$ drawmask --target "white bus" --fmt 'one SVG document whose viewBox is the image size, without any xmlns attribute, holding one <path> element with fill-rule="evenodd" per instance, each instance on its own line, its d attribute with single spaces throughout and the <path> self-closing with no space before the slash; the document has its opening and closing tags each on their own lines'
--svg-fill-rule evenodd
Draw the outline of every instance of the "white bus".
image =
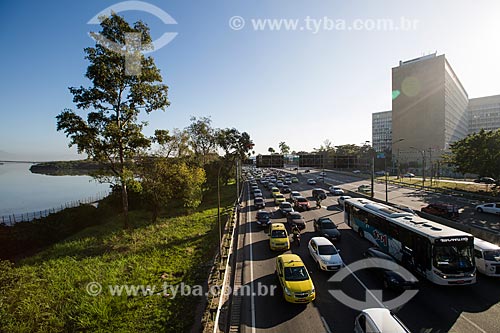
<svg viewBox="0 0 500 333">
<path fill-rule="evenodd" d="M 411 268 L 433 283 L 441 285 L 455 285 L 474 284 L 476 280 L 476 270 L 474 262 L 473 249 L 474 237 L 469 234 L 422 218 L 418 216 L 393 207 L 362 198 L 354 198 L 345 200 L 344 220 L 354 231 L 397 259 L 404 265 Z"/>
<path fill-rule="evenodd" d="M 479 272 L 489 276 L 493 276 L 500 277 L 500 246 L 493 244 L 478 238 L 474 238 L 474 252 L 476 267 Z"/>
</svg>

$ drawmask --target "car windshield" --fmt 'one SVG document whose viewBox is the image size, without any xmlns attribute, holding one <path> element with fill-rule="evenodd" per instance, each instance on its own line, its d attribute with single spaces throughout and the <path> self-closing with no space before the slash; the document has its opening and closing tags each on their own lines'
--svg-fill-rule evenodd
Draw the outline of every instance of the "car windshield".
<svg viewBox="0 0 500 333">
<path fill-rule="evenodd" d="M 335 247 L 331 245 L 320 245 L 318 248 L 318 253 L 321 255 L 334 255 L 338 253 Z"/>
<path fill-rule="evenodd" d="M 281 194 L 279 194 L 274 197 L 278 199 L 279 197 L 280 199 L 285 197 Z"/>
<path fill-rule="evenodd" d="M 263 213 L 257 213 L 257 218 L 268 218 L 270 217 L 269 213 L 265 212 L 261 212 Z"/>
<path fill-rule="evenodd" d="M 302 216 L 299 214 L 293 214 L 293 212 L 290 216 L 291 219 L 296 220 L 302 219 Z"/>
<path fill-rule="evenodd" d="M 307 199 L 305 198 L 298 198 L 297 201 L 300 202 L 307 202 Z"/>
<path fill-rule="evenodd" d="M 472 248 L 466 243 L 456 245 L 436 245 L 434 248 L 434 266 L 446 273 L 455 273 L 467 271 L 473 269 L 472 252 Z"/>
<path fill-rule="evenodd" d="M 273 230 L 271 234 L 271 237 L 274 238 L 287 238 L 287 236 L 285 230 Z"/>
<path fill-rule="evenodd" d="M 490 261 L 496 261 L 500 262 L 500 250 L 493 250 L 489 251 L 485 251 L 484 254 L 484 259 Z"/>
<path fill-rule="evenodd" d="M 332 221 L 324 220 L 325 221 L 321 221 L 321 227 L 324 229 L 337 229 L 337 226 Z"/>
<path fill-rule="evenodd" d="M 299 266 L 301 267 L 285 267 L 285 280 L 290 281 L 301 281 L 308 280 L 309 278 L 307 271 L 304 266 Z"/>
</svg>

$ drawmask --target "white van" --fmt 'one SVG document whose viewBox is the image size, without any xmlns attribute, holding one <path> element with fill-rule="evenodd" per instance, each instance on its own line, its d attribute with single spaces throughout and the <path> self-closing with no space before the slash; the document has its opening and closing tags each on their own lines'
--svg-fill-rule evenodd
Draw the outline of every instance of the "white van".
<svg viewBox="0 0 500 333">
<path fill-rule="evenodd" d="M 499 246 L 477 238 L 474 238 L 474 252 L 476 267 L 479 272 L 489 276 L 493 276 L 500 277 L 500 246 Z"/>
<path fill-rule="evenodd" d="M 399 319 L 386 308 L 371 308 L 363 310 L 356 318 L 355 322 L 354 333 L 409 333 L 410 331 Z"/>
</svg>

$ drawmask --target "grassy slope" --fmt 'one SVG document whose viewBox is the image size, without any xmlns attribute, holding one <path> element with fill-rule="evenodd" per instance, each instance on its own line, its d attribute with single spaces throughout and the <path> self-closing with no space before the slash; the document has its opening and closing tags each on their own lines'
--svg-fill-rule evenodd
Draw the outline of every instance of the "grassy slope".
<svg viewBox="0 0 500 333">
<path fill-rule="evenodd" d="M 131 212 L 130 218 L 135 228 L 129 233 L 122 231 L 122 223 L 119 217 L 110 218 L 104 225 L 88 228 L 63 242 L 58 243 L 37 255 L 24 260 L 14 267 L 6 262 L 0 262 L 0 331 L 13 332 L 109 331 L 123 332 L 128 331 L 181 332 L 189 329 L 193 322 L 194 306 L 198 300 L 194 297 L 164 297 L 161 292 L 153 296 L 111 296 L 107 286 L 125 284 L 140 285 L 157 285 L 159 292 L 164 282 L 170 285 L 182 282 L 186 284 L 201 284 L 206 278 L 207 268 L 217 243 L 216 228 L 217 210 L 213 196 L 209 197 L 192 215 L 162 218 L 155 224 L 149 223 L 149 214 L 137 211 Z M 235 196 L 234 185 L 223 189 L 222 206 L 231 206 Z M 99 282 L 103 287 L 103 292 L 97 297 L 89 296 L 86 291 L 87 284 L 93 281 Z"/>
</svg>

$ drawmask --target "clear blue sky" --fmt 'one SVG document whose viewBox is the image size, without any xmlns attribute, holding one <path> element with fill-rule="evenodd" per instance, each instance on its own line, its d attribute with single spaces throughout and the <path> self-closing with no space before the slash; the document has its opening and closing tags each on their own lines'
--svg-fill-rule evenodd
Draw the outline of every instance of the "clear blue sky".
<svg viewBox="0 0 500 333">
<path fill-rule="evenodd" d="M 151 123 L 145 134 L 151 134 L 155 128 L 170 129 L 187 127 L 190 116 L 210 116 L 215 127 L 233 127 L 249 133 L 256 144 L 256 152 L 264 153 L 270 145 L 276 149 L 280 141 L 286 141 L 293 150 L 310 150 L 329 138 L 335 145 L 350 143 L 358 144 L 371 139 L 371 113 L 391 109 L 391 68 L 398 65 L 399 60 L 406 60 L 433 52 L 444 53 L 471 97 L 500 94 L 499 76 L 500 43 L 498 38 L 500 5 L 499 0 L 456 1 L 448 0 L 398 1 L 394 0 L 360 1 L 330 0 L 184 1 L 148 1 L 171 15 L 179 24 L 165 26 L 158 17 L 141 11 L 120 12 L 130 22 L 141 19 L 150 25 L 154 40 L 168 31 L 179 33 L 172 42 L 152 54 L 168 85 L 171 105 L 166 112 L 158 111 L 145 118 Z M 76 157 L 74 151 L 67 148 L 67 139 L 62 132 L 57 132 L 55 116 L 65 108 L 74 108 L 68 87 L 90 84 L 83 77 L 88 64 L 84 58 L 83 48 L 94 45 L 87 32 L 99 30 L 99 26 L 86 24 L 92 17 L 105 8 L 121 1 L 21 1 L 0 1 L 0 41 L 2 48 L 0 55 L 0 155 L 36 159 L 59 159 Z M 409 31 L 351 30 L 329 30 L 325 25 L 316 33 L 306 28 L 304 19 L 345 20 L 348 26 L 355 20 L 393 19 L 397 26 L 401 17 L 418 21 L 415 29 Z M 302 28 L 294 31 L 255 31 L 251 19 L 298 19 Z M 242 30 L 231 30 L 228 19 L 240 15 L 246 23 Z"/>
</svg>

